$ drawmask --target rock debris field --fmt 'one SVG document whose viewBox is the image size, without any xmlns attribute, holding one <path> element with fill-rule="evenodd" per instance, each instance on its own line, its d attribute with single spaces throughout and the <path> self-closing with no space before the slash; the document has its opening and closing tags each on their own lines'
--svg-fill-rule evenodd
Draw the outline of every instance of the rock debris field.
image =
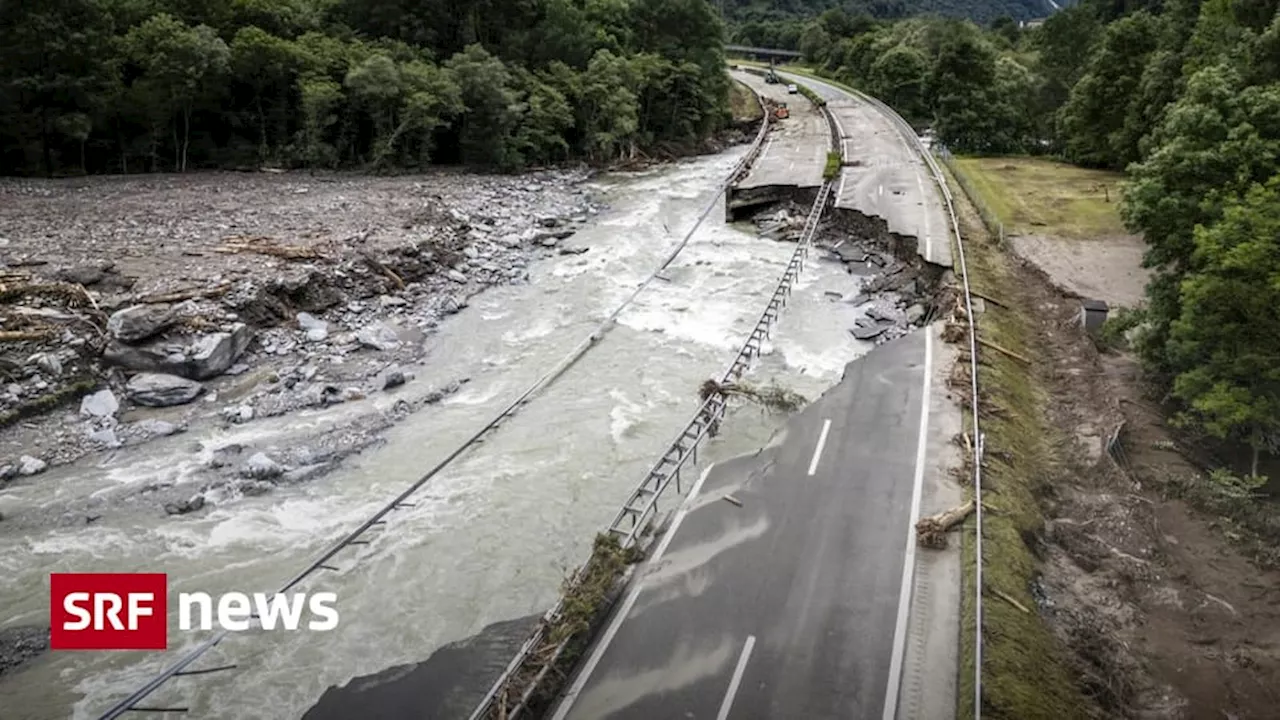
<svg viewBox="0 0 1280 720">
<path fill-rule="evenodd" d="M 527 282 L 529 261 L 542 254 L 586 252 L 571 243 L 575 229 L 599 211 L 581 186 L 586 172 L 559 171 L 511 177 L 449 173 L 397 178 L 279 173 L 236 173 L 0 181 L 0 485 L 100 451 L 117 449 L 184 431 L 197 422 L 239 424 L 304 408 L 328 406 L 395 389 L 413 378 L 412 366 L 424 355 L 424 343 L 442 318 L 466 308 L 469 296 L 495 284 Z M 217 451 L 212 465 L 227 468 L 245 494 L 265 492 L 282 479 L 327 467 L 315 457 L 276 457 L 237 446 Z M 459 381 L 394 406 L 400 417 L 457 389 Z M 340 440 L 325 459 L 369 445 L 376 427 Z M 163 502 L 170 515 L 200 510 L 206 501 L 202 495 Z"/>
</svg>

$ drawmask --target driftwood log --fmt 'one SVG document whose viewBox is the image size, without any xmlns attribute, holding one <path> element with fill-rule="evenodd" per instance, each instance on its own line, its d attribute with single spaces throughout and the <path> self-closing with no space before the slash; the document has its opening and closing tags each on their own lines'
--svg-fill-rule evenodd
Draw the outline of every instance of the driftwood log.
<svg viewBox="0 0 1280 720">
<path fill-rule="evenodd" d="M 946 533 L 966 519 L 975 509 L 974 501 L 970 500 L 962 505 L 939 513 L 921 518 L 916 524 L 917 540 L 922 547 L 937 549 L 943 549 L 947 547 Z"/>
</svg>

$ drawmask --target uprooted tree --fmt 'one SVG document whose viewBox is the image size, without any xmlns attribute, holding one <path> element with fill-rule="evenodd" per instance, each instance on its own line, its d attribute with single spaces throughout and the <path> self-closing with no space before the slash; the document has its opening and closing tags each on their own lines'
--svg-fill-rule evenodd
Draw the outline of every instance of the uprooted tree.
<svg viewBox="0 0 1280 720">
<path fill-rule="evenodd" d="M 699 393 L 700 399 L 704 402 L 715 394 L 722 394 L 728 397 L 740 397 L 772 410 L 780 412 L 794 412 L 809 402 L 805 397 L 793 391 L 775 384 L 759 387 L 748 383 L 738 382 L 721 383 L 709 378 L 701 385 Z"/>
</svg>

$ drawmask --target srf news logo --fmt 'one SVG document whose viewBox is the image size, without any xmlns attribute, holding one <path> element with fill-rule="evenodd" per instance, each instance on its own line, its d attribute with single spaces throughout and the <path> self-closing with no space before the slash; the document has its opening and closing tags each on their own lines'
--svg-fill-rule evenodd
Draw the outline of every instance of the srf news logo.
<svg viewBox="0 0 1280 720">
<path fill-rule="evenodd" d="M 54 650 L 166 650 L 168 643 L 168 609 L 167 576 L 161 573 L 55 573 L 51 575 L 51 629 L 50 648 Z M 206 592 L 179 593 L 179 630 L 219 628 L 236 632 L 250 630 L 256 618 L 264 630 L 297 630 L 303 627 L 304 609 L 313 617 L 304 626 L 311 631 L 327 631 L 336 628 L 339 620 L 334 593 L 247 594 L 238 592 L 223 593 L 216 600 Z"/>
</svg>

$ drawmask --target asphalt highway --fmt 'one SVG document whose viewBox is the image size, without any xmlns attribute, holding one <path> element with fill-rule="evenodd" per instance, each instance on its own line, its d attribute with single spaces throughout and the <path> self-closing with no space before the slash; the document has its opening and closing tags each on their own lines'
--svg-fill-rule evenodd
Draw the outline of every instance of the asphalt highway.
<svg viewBox="0 0 1280 720">
<path fill-rule="evenodd" d="M 768 84 L 759 76 L 748 73 L 734 73 L 734 77 L 744 82 L 756 92 L 788 105 L 791 117 L 776 124 L 766 140 L 764 148 L 745 177 L 735 185 L 740 190 L 770 186 L 817 187 L 822 184 L 827 153 L 831 144 L 831 134 L 826 121 L 820 110 L 801 94 L 788 94 L 786 84 Z"/>
<path fill-rule="evenodd" d="M 933 337 L 922 330 L 886 344 L 847 366 L 843 381 L 789 420 L 780 438 L 766 449 L 713 466 L 704 474 L 590 650 L 553 717 L 577 720 L 680 718 L 714 719 L 879 718 L 895 714 L 909 599 L 903 565 L 913 563 L 912 519 L 919 509 L 928 425 Z"/>
<path fill-rule="evenodd" d="M 890 232 L 917 238 L 920 255 L 933 264 L 952 267 L 948 215 L 926 164 L 904 141 L 902 134 L 893 122 L 869 103 L 839 88 L 810 77 L 779 73 L 789 82 L 802 83 L 826 99 L 842 139 L 843 153 L 846 163 L 836 190 L 836 206 L 850 209 L 886 220 Z"/>
</svg>

